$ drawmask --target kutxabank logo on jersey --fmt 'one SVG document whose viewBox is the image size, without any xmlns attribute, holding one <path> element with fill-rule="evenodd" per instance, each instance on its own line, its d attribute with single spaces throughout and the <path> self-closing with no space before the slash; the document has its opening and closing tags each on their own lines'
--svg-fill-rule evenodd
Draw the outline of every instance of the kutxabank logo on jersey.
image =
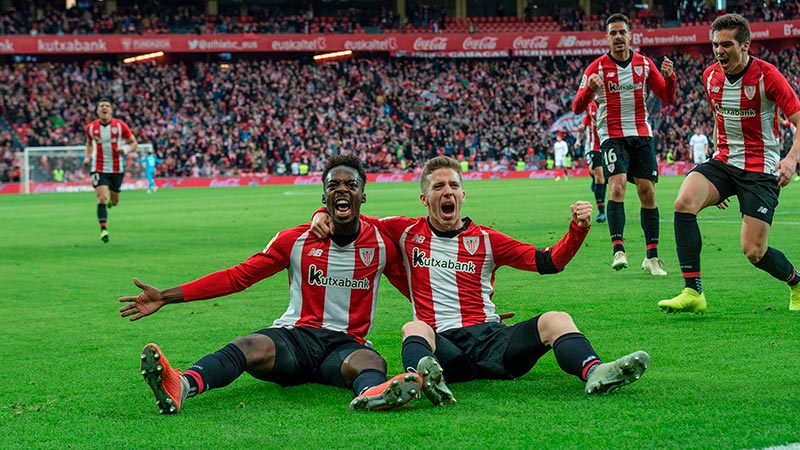
<svg viewBox="0 0 800 450">
<path fill-rule="evenodd" d="M 471 261 L 463 262 L 446 259 L 439 259 L 431 257 L 428 257 L 424 250 L 414 247 L 412 251 L 412 265 L 416 267 L 441 268 L 454 270 L 457 272 L 475 273 L 476 269 L 475 264 Z"/>
<path fill-rule="evenodd" d="M 756 110 L 752 108 L 744 109 L 725 107 L 722 106 L 715 101 L 712 101 L 713 106 L 717 113 L 725 117 L 755 117 L 757 114 Z"/>
<path fill-rule="evenodd" d="M 643 83 L 618 84 L 613 82 L 609 82 L 608 87 L 609 92 L 617 92 L 634 91 L 643 89 Z"/>
<path fill-rule="evenodd" d="M 353 289 L 361 289 L 366 290 L 370 289 L 370 282 L 369 278 L 357 279 L 348 278 L 344 277 L 340 278 L 325 275 L 323 271 L 318 269 L 314 264 L 310 264 L 308 271 L 308 284 L 314 286 L 326 286 L 341 287 Z"/>
</svg>

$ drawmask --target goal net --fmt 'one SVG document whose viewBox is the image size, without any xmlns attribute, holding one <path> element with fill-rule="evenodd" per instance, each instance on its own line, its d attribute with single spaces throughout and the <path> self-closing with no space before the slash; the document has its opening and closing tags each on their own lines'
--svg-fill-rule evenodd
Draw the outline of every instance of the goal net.
<svg viewBox="0 0 800 450">
<path fill-rule="evenodd" d="M 24 193 L 93 191 L 89 176 L 89 169 L 82 167 L 83 158 L 85 153 L 85 146 L 65 146 L 25 147 L 23 153 L 22 187 Z M 139 143 L 136 152 L 128 155 L 125 167 L 126 173 L 126 182 L 130 175 L 130 167 L 139 164 L 138 158 L 152 151 L 152 145 L 147 143 Z"/>
</svg>

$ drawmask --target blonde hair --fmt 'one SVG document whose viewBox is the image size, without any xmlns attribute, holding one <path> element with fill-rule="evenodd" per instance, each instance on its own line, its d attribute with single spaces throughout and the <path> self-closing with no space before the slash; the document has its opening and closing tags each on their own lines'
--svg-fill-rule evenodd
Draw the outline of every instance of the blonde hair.
<svg viewBox="0 0 800 450">
<path fill-rule="evenodd" d="M 438 156 L 431 159 L 425 164 L 420 180 L 421 193 L 425 194 L 430 186 L 430 176 L 436 170 L 445 168 L 454 170 L 458 177 L 459 183 L 462 183 L 461 170 L 461 165 L 456 159 L 446 156 Z"/>
</svg>

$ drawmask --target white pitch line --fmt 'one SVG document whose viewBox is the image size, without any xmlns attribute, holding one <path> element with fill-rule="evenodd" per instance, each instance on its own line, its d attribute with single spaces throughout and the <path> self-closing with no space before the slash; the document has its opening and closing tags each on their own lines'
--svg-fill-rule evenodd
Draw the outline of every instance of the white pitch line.
<svg viewBox="0 0 800 450">
<path fill-rule="evenodd" d="M 800 450 L 800 443 L 792 443 L 790 444 L 783 445 L 777 446 L 773 446 L 760 449 L 748 449 L 751 450 Z"/>
</svg>

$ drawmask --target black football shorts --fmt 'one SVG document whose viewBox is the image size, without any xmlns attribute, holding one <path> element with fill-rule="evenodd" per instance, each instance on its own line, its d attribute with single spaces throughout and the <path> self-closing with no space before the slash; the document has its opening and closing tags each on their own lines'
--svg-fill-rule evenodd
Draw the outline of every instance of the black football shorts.
<svg viewBox="0 0 800 450">
<path fill-rule="evenodd" d="M 745 171 L 741 169 L 719 161 L 712 159 L 695 167 L 691 172 L 698 172 L 707 178 L 717 189 L 720 195 L 720 201 L 736 194 L 740 207 L 741 214 L 756 218 L 771 225 L 780 192 L 775 175 L 765 173 Z"/>
<path fill-rule="evenodd" d="M 113 173 L 93 172 L 89 175 L 91 175 L 91 179 L 93 187 L 96 188 L 101 185 L 107 185 L 111 191 L 116 192 L 120 192 L 124 175 L 123 173 Z"/>
<path fill-rule="evenodd" d="M 526 374 L 550 348 L 541 342 L 538 332 L 538 316 L 510 326 L 495 322 L 474 325 L 444 331 L 436 334 L 436 348 L 435 355 L 443 369 L 447 382 L 457 382 L 478 379 L 514 379 Z"/>
<path fill-rule="evenodd" d="M 272 339 L 276 348 L 275 365 L 265 380 L 284 386 L 289 386 L 312 383 L 346 387 L 345 383 L 341 375 L 341 367 L 345 359 L 353 352 L 360 349 L 368 349 L 376 353 L 372 348 L 360 343 L 346 333 L 311 327 L 277 327 L 263 329 L 256 332 Z"/>
<path fill-rule="evenodd" d="M 654 151 L 652 137 L 627 137 L 625 138 L 614 138 L 605 140 L 601 145 L 601 150 L 604 160 L 604 174 L 606 178 L 619 174 L 627 174 L 627 181 L 633 183 L 635 178 L 647 179 L 658 183 L 658 167 Z"/>
</svg>

